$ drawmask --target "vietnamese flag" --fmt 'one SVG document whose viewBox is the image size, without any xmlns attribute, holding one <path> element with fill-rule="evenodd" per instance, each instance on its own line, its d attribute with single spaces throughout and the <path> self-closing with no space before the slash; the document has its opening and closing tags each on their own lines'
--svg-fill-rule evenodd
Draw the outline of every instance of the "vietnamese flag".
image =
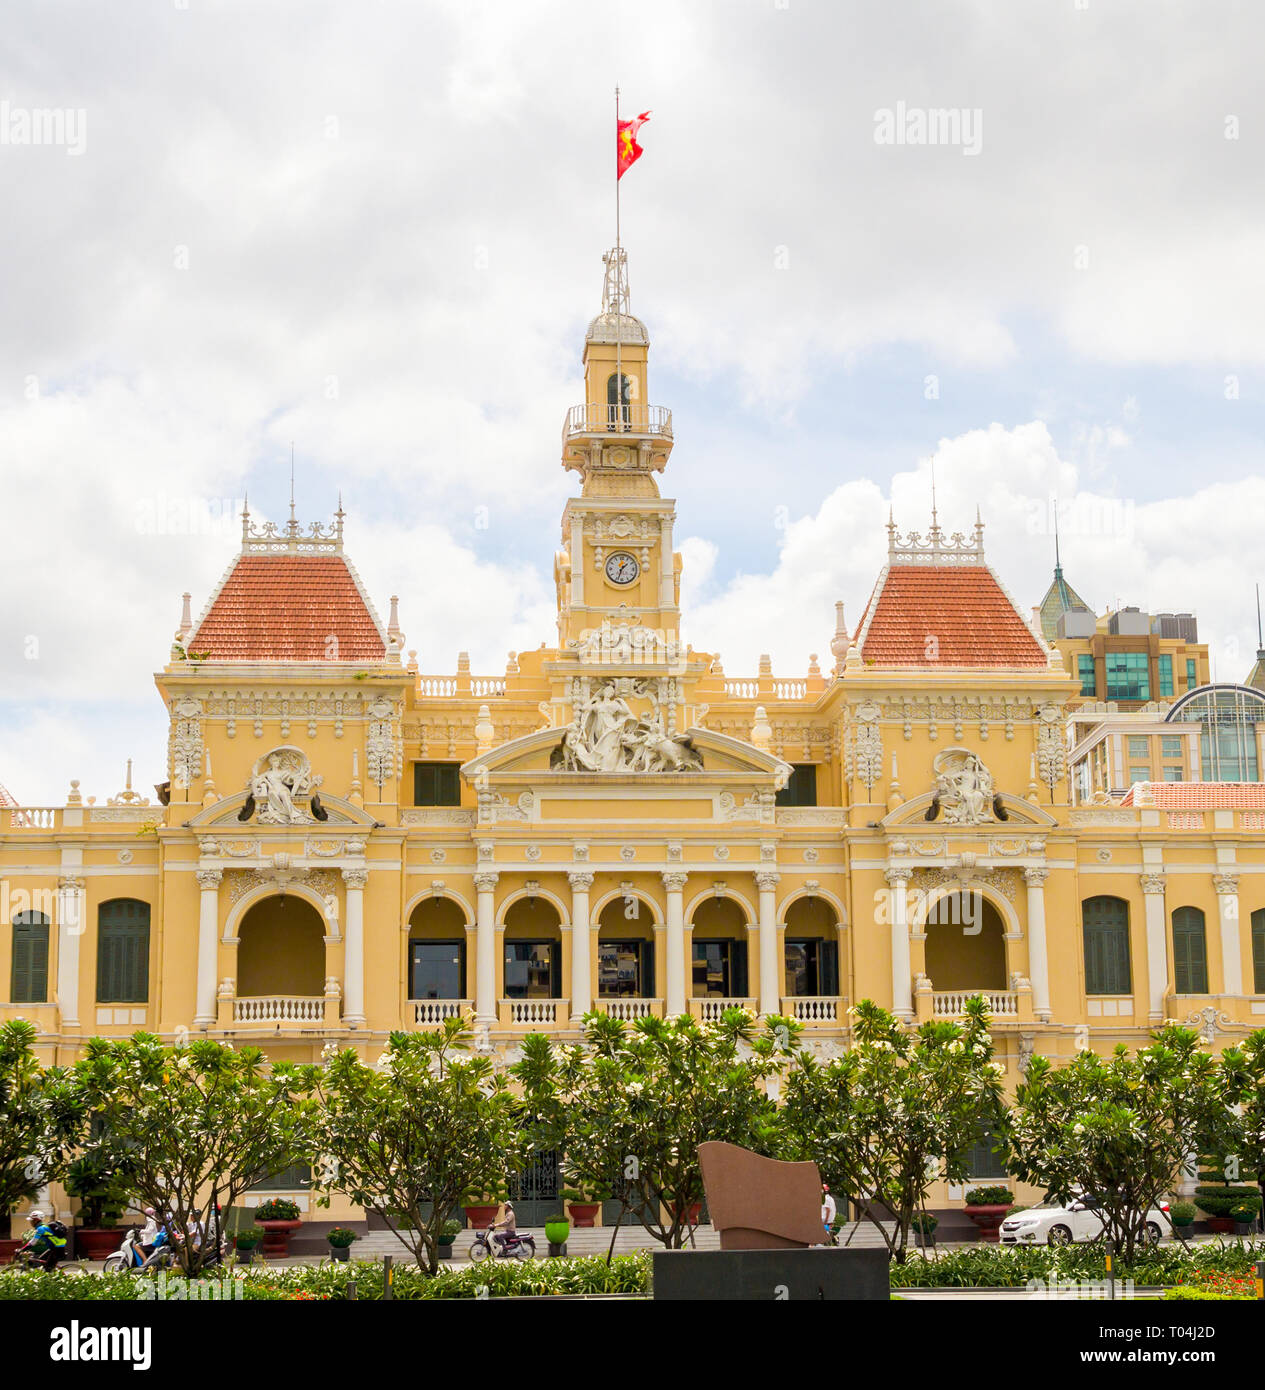
<svg viewBox="0 0 1265 1390">
<path fill-rule="evenodd" d="M 643 151 L 637 139 L 639 128 L 651 117 L 648 111 L 631 120 L 617 120 L 617 181 L 641 156 Z"/>
</svg>

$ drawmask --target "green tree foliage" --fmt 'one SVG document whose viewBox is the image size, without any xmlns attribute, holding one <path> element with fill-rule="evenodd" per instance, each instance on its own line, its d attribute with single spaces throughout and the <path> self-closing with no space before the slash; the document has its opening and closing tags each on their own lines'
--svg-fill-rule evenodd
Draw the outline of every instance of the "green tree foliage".
<svg viewBox="0 0 1265 1390">
<path fill-rule="evenodd" d="M 705 1140 L 721 1140 L 768 1153 L 775 1145 L 776 1106 L 764 1084 L 784 1067 L 800 1025 L 775 1016 L 759 1026 L 747 1011 L 731 1007 L 715 1022 L 701 1022 L 686 1014 L 670 1019 L 641 1018 L 630 1025 L 599 1011 L 584 1016 L 584 1045 L 565 1045 L 535 1033 L 524 1040 L 522 1061 L 514 1067 L 539 1146 L 559 1148 L 566 1185 L 593 1199 L 614 1192 L 650 1235 L 671 1250 L 682 1247 L 693 1228 L 692 1213 L 705 1197 L 696 1149 Z"/>
<path fill-rule="evenodd" d="M 1144 1239 L 1146 1212 L 1177 1185 L 1192 1153 L 1221 1146 L 1229 1115 L 1227 1077 L 1215 1059 L 1201 1050 L 1197 1032 L 1170 1025 L 1157 1032 L 1152 1043 L 1131 1055 L 1123 1043 L 1107 1058 L 1086 1049 L 1060 1068 L 1041 1056 L 1033 1058 L 1007 1117 L 1004 1138 L 1010 1173 L 1045 1189 L 1049 1199 L 1070 1200 L 1078 1189 L 1097 1197 L 1105 1233 L 1130 1262 L 1139 1239 Z"/>
<path fill-rule="evenodd" d="M 965 1179 L 966 1152 L 982 1127 L 997 1124 L 1001 1106 L 1001 1066 L 994 1063 L 986 1002 L 979 995 L 967 1001 L 964 1022 L 929 1022 L 912 1032 L 873 1001 L 863 1001 L 853 1010 L 853 1045 L 842 1057 L 823 1063 L 802 1051 L 787 1079 L 782 1125 L 785 1158 L 815 1161 L 833 1192 L 850 1197 L 881 1233 L 895 1263 L 904 1264 L 913 1214 L 925 1208 L 926 1194 L 936 1178 Z"/>
<path fill-rule="evenodd" d="M 528 1141 L 518 1124 L 517 1102 L 488 1056 L 467 1055 L 472 1039 L 466 1020 L 451 1017 L 436 1030 L 392 1033 L 383 1055 L 371 1066 L 349 1048 L 331 1055 L 318 1077 L 314 1180 L 327 1206 L 332 1192 L 345 1193 L 354 1203 L 380 1215 L 433 1275 L 439 1268 L 438 1237 L 464 1200 L 503 1190 L 506 1177 L 524 1165 Z"/>
<path fill-rule="evenodd" d="M 81 1127 L 78 1108 L 64 1068 L 41 1068 L 33 1048 L 38 1030 L 26 1019 L 16 1019 L 0 1024 L 0 1224 L 20 1199 L 32 1197 L 44 1184 L 60 1175 L 68 1149 Z"/>
<path fill-rule="evenodd" d="M 127 1170 L 139 1202 L 171 1217 L 175 1231 L 182 1234 L 196 1221 L 211 1236 L 215 1202 L 227 1208 L 264 1172 L 277 1172 L 304 1158 L 309 1151 L 310 1090 L 314 1069 L 280 1061 L 267 1063 L 258 1047 L 239 1048 L 202 1038 L 183 1046 L 166 1047 L 155 1036 L 139 1032 L 124 1040 L 90 1039 L 85 1057 L 73 1068 L 73 1084 L 84 1111 L 99 1119 L 96 1150 L 103 1159 Z M 186 1273 L 197 1273 L 212 1245 L 209 1238 L 198 1248 L 186 1238 L 176 1241 L 177 1260 Z"/>
</svg>

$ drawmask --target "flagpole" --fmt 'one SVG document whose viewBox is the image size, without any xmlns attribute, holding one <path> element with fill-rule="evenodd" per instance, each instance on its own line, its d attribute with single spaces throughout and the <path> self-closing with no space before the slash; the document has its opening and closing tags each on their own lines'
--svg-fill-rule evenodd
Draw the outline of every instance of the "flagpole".
<svg viewBox="0 0 1265 1390">
<path fill-rule="evenodd" d="M 620 320 L 623 296 L 623 275 L 620 220 L 619 115 L 619 86 L 615 85 L 615 109 L 617 132 L 616 197 L 616 277 L 615 281 L 616 293 L 616 413 L 618 425 L 623 425 L 624 391 L 621 345 L 622 331 Z"/>
</svg>

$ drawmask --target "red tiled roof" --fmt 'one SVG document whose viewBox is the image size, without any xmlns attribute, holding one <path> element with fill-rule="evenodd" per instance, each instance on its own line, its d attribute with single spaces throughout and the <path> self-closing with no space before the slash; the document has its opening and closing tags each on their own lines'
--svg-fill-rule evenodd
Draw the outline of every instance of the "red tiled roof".
<svg viewBox="0 0 1265 1390">
<path fill-rule="evenodd" d="M 891 565 L 868 605 L 860 627 L 862 659 L 880 666 L 935 667 L 1045 668 L 1048 656 L 986 565 L 909 565 Z"/>
<path fill-rule="evenodd" d="M 1126 806 L 1141 806 L 1164 810 L 1265 810 L 1265 783 L 1191 782 L 1152 782 L 1137 784 L 1128 791 L 1120 804 Z M 1134 793 L 1140 787 L 1145 787 L 1148 794 L 1135 799 Z"/>
<path fill-rule="evenodd" d="M 16 808 L 20 805 L 12 796 L 4 785 L 0 783 L 0 808 Z"/>
<path fill-rule="evenodd" d="M 219 661 L 381 661 L 386 651 L 384 637 L 343 555 L 243 554 L 238 557 L 196 630 L 191 633 L 185 648 Z"/>
</svg>

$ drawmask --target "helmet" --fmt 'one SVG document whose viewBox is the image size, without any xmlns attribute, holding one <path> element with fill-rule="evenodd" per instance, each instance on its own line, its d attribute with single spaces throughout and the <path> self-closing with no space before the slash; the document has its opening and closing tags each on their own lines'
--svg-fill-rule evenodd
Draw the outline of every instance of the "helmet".
<svg viewBox="0 0 1265 1390">
<path fill-rule="evenodd" d="M 28 1221 L 37 1224 L 41 1224 L 45 1219 L 45 1215 L 41 1210 L 33 1209 L 28 1215 Z"/>
</svg>

